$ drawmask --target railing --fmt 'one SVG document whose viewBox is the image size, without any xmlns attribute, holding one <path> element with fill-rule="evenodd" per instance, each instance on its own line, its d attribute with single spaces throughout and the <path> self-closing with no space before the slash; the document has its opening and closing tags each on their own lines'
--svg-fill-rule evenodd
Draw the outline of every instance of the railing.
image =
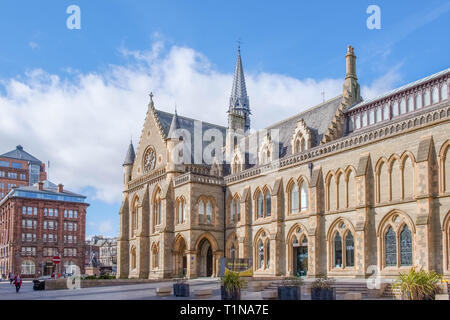
<svg viewBox="0 0 450 320">
<path fill-rule="evenodd" d="M 178 186 L 187 183 L 191 182 L 207 184 L 222 186 L 223 184 L 223 179 L 219 177 L 207 176 L 201 175 L 197 175 L 189 172 L 182 175 L 178 176 L 174 178 L 174 186 Z"/>
</svg>

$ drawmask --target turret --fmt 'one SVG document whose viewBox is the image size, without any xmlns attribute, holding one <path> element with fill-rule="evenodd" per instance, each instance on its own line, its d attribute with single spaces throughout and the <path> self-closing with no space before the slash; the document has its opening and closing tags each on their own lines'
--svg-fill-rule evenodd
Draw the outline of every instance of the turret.
<svg viewBox="0 0 450 320">
<path fill-rule="evenodd" d="M 130 141 L 130 144 L 123 164 L 124 176 L 124 191 L 125 189 L 126 191 L 128 182 L 131 181 L 132 169 L 134 163 L 135 157 L 135 153 L 132 141 Z"/>
<path fill-rule="evenodd" d="M 181 128 L 178 116 L 176 110 L 175 110 L 167 137 L 166 141 L 167 153 L 167 159 L 166 172 L 169 173 L 175 171 L 177 166 L 177 162 L 179 158 L 179 154 L 175 154 L 180 152 L 180 148 L 179 144 L 181 140 L 179 133 L 177 130 Z"/>
</svg>

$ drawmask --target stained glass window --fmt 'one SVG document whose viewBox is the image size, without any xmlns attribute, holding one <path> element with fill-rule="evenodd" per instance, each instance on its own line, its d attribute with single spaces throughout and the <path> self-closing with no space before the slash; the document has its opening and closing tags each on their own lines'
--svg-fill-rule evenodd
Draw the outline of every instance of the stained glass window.
<svg viewBox="0 0 450 320">
<path fill-rule="evenodd" d="M 264 268 L 264 246 L 262 240 L 260 240 L 258 244 L 258 260 L 259 268 L 262 269 Z"/>
<path fill-rule="evenodd" d="M 348 232 L 348 235 L 347 233 L 345 241 L 346 247 L 346 266 L 349 267 L 353 267 L 354 265 L 354 241 L 353 236 L 351 232 Z"/>
<path fill-rule="evenodd" d="M 412 244 L 411 233 L 407 225 L 405 225 L 401 233 L 400 234 L 400 251 L 401 265 L 404 266 L 408 266 L 412 265 Z"/>
<path fill-rule="evenodd" d="M 335 236 L 334 239 L 334 257 L 335 267 L 342 267 L 342 239 L 338 232 Z"/>
<path fill-rule="evenodd" d="M 295 182 L 291 190 L 291 213 L 295 213 L 298 211 L 299 207 L 299 202 L 298 187 L 296 183 Z"/>
<path fill-rule="evenodd" d="M 390 226 L 385 236 L 385 260 L 386 266 L 396 266 L 397 264 L 397 255 L 396 234 L 392 228 Z"/>
<path fill-rule="evenodd" d="M 266 246 L 266 268 L 269 268 L 270 266 L 270 240 L 267 240 L 266 243 L 267 243 Z"/>
</svg>

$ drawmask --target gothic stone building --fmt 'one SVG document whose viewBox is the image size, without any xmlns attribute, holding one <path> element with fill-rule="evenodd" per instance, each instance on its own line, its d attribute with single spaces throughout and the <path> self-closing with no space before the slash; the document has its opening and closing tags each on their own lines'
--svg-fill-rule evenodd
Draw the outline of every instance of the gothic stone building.
<svg viewBox="0 0 450 320">
<path fill-rule="evenodd" d="M 414 266 L 435 270 L 450 278 L 450 104 L 448 100 L 450 69 L 444 70 L 370 100 L 362 100 L 356 72 L 356 57 L 351 46 L 346 55 L 346 74 L 341 95 L 257 132 L 250 131 L 250 110 L 240 53 L 238 55 L 229 107 L 227 128 L 164 112 L 155 108 L 152 94 L 137 151 L 130 145 L 124 164 L 124 189 L 120 217 L 120 233 L 118 243 L 118 277 L 123 278 L 170 278 L 186 272 L 187 277 L 218 276 L 221 257 L 251 259 L 254 277 L 296 275 L 364 278 L 371 274 L 369 266 L 378 266 L 382 276 L 391 277 Z M 205 149 L 211 131 L 224 137 L 218 152 Z M 201 156 L 209 152 L 214 158 L 208 163 Z"/>
</svg>

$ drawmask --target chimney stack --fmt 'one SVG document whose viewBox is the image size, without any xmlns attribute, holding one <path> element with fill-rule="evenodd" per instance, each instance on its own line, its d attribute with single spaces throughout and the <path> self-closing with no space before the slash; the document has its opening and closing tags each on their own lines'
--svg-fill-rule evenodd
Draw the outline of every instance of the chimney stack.
<svg viewBox="0 0 450 320">
<path fill-rule="evenodd" d="M 63 184 L 58 184 L 58 192 L 61 193 L 63 192 Z"/>
<path fill-rule="evenodd" d="M 353 78 L 356 80 L 357 80 L 356 71 L 356 56 L 354 53 L 354 49 L 353 47 L 349 45 L 348 48 L 348 50 L 346 56 L 346 79 L 349 78 Z"/>
<path fill-rule="evenodd" d="M 43 189 L 44 183 L 42 182 L 38 182 L 38 188 L 41 192 Z"/>
</svg>

